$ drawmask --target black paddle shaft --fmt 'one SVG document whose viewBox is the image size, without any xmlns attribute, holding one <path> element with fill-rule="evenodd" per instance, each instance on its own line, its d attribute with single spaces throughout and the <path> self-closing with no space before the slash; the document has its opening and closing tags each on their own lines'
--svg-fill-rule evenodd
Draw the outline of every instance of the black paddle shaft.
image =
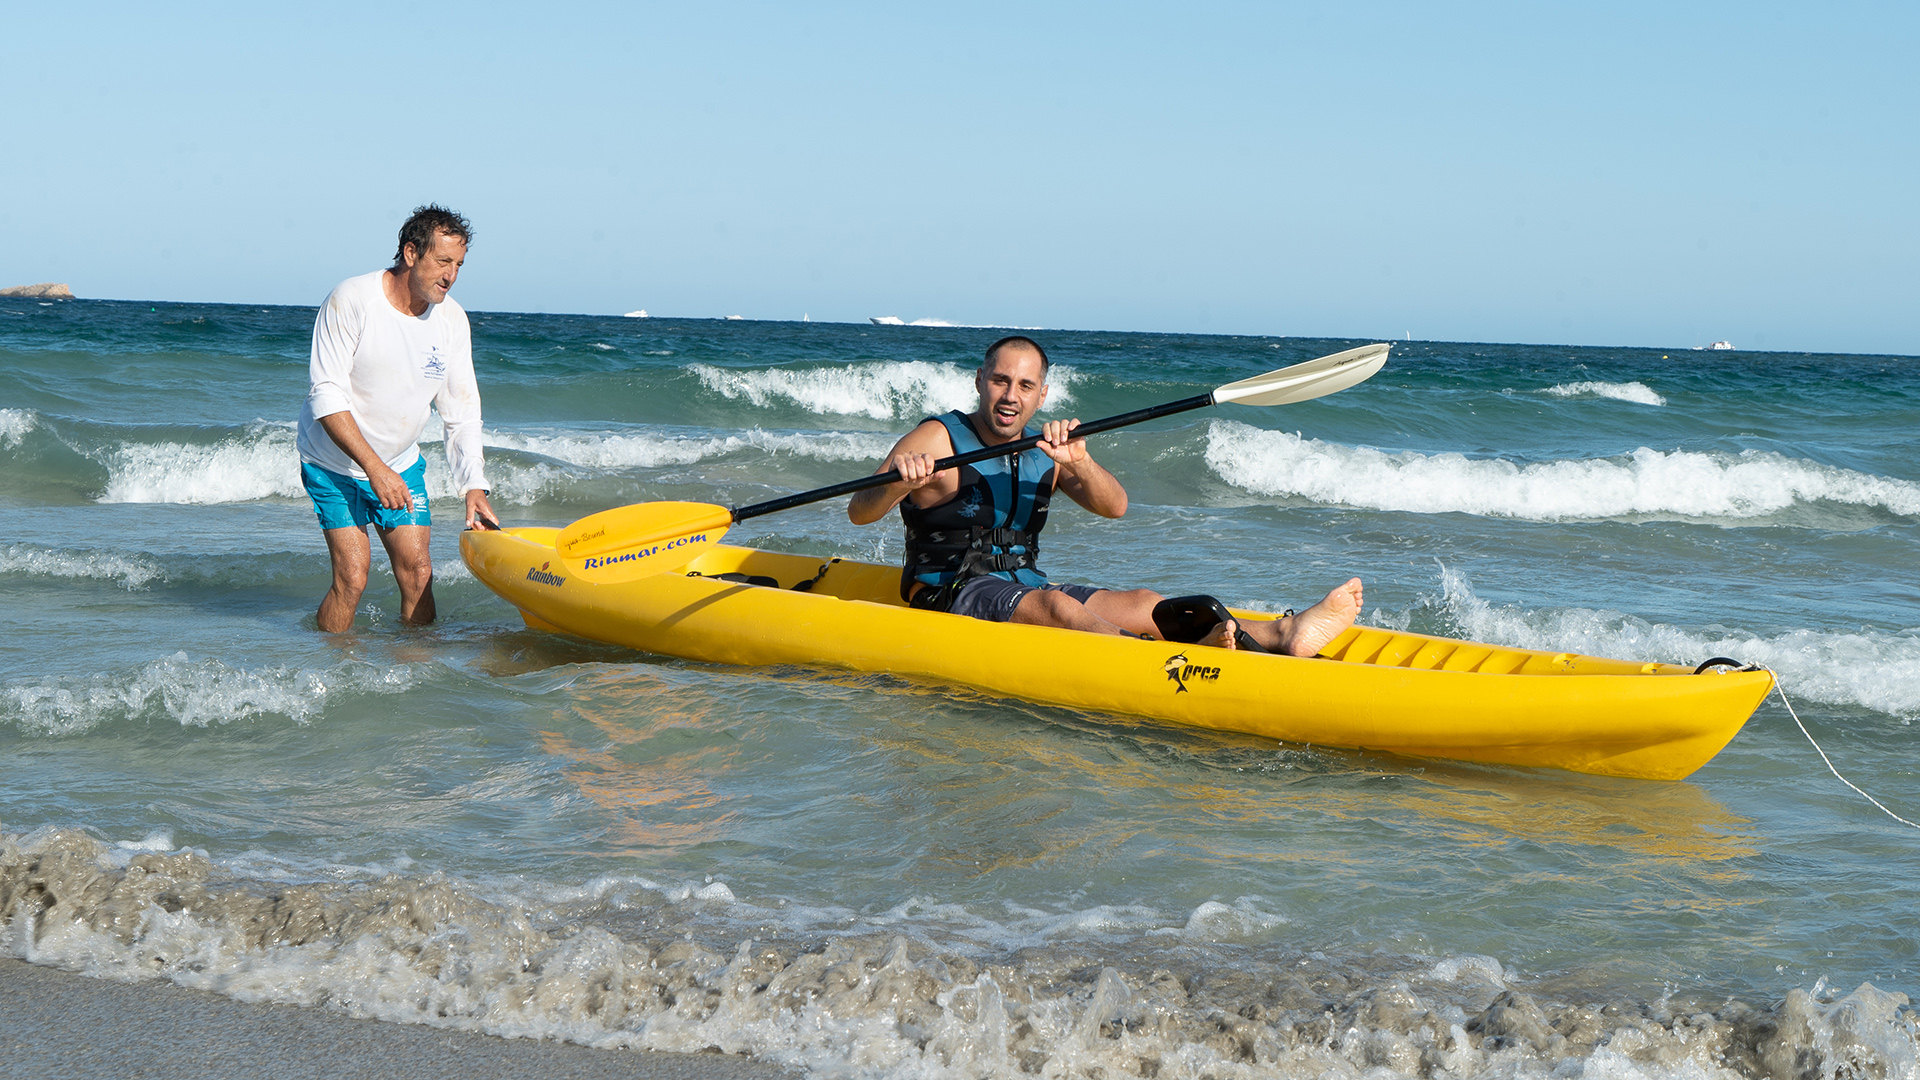
<svg viewBox="0 0 1920 1080">
<path fill-rule="evenodd" d="M 814 490 L 730 510 L 735 522 L 896 482 L 902 477 L 897 469 Z M 1210 393 L 1081 424 L 1073 430 L 1072 437 L 1077 438 L 1215 404 Z M 940 471 L 994 458 L 1017 455 L 1038 445 L 1042 440 L 1042 436 L 1029 436 L 1021 439 L 937 460 L 934 469 Z"/>
</svg>

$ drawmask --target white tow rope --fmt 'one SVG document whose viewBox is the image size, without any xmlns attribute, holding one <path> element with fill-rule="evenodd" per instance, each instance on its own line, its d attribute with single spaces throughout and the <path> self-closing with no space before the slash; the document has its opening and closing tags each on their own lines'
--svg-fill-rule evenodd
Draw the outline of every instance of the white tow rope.
<svg viewBox="0 0 1920 1080">
<path fill-rule="evenodd" d="M 1796 725 L 1813 746 L 1834 776 L 1847 786 L 1892 818 L 1910 827 L 1920 829 L 1920 825 L 1896 813 L 1839 773 L 1828 756 L 1801 721 L 1781 687 L 1778 673 L 1768 669 L 1774 680 L 1774 690 L 1779 696 Z"/>
</svg>

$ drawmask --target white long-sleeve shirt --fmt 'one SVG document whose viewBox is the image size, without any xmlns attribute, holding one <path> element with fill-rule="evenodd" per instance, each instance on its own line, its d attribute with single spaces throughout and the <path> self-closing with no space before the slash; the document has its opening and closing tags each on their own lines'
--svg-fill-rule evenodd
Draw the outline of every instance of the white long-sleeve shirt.
<svg viewBox="0 0 1920 1080">
<path fill-rule="evenodd" d="M 317 315 L 311 344 L 310 387 L 298 426 L 297 445 L 302 461 L 363 480 L 367 475 L 327 434 L 319 418 L 349 411 L 369 445 L 392 470 L 404 471 L 419 459 L 418 439 L 427 425 L 430 406 L 437 409 L 444 424 L 446 448 L 456 493 L 489 486 L 484 477 L 481 437 L 481 403 L 472 366 L 470 326 L 464 309 L 449 297 L 416 317 L 395 309 L 386 296 L 381 280 L 384 270 L 343 280 L 330 294 Z"/>
</svg>

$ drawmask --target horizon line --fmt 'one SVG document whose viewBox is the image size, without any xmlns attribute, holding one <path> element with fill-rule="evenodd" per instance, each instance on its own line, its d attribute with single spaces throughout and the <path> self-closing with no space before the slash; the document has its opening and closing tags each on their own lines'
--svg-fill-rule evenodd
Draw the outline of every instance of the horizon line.
<svg viewBox="0 0 1920 1080">
<path fill-rule="evenodd" d="M 1394 345 L 1488 345 L 1508 347 L 1629 349 L 1675 352 L 1727 352 L 1767 355 L 1880 357 L 1894 359 L 1920 359 L 1920 354 L 1751 348 L 1739 347 L 1719 351 L 1703 345 L 1652 345 L 1601 343 L 1502 341 L 1305 333 L 1283 334 L 1239 333 L 1214 331 L 1138 330 L 974 324 L 876 323 L 829 318 L 785 319 L 730 315 L 656 315 L 634 316 L 624 313 L 521 311 L 498 309 L 467 309 L 481 315 L 543 316 L 569 318 L 705 321 L 719 322 L 786 323 L 801 325 L 869 326 L 903 331 L 984 330 L 1014 330 L 1038 332 L 1124 334 L 1379 343 Z M 320 305 L 262 302 L 81 297 L 50 299 L 28 296 L 0 297 L 0 301 L 27 301 L 43 306 L 66 303 L 166 304 L 256 308 L 295 308 L 317 311 Z"/>
</svg>

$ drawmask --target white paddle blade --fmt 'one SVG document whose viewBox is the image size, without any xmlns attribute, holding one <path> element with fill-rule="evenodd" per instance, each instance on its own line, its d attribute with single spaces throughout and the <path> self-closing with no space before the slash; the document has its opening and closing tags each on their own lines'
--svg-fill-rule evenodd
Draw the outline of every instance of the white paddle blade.
<svg viewBox="0 0 1920 1080">
<path fill-rule="evenodd" d="M 573 576 L 596 583 L 615 584 L 677 569 L 720 540 L 732 523 L 729 509 L 711 504 L 680 502 L 654 502 L 619 507 L 583 517 L 559 531 L 555 547 Z"/>
<path fill-rule="evenodd" d="M 1222 386 L 1213 391 L 1214 404 L 1237 403 L 1255 406 L 1281 405 L 1313 399 L 1345 389 L 1365 380 L 1380 370 L 1388 356 L 1391 344 L 1381 343 L 1352 349 Z"/>
</svg>

